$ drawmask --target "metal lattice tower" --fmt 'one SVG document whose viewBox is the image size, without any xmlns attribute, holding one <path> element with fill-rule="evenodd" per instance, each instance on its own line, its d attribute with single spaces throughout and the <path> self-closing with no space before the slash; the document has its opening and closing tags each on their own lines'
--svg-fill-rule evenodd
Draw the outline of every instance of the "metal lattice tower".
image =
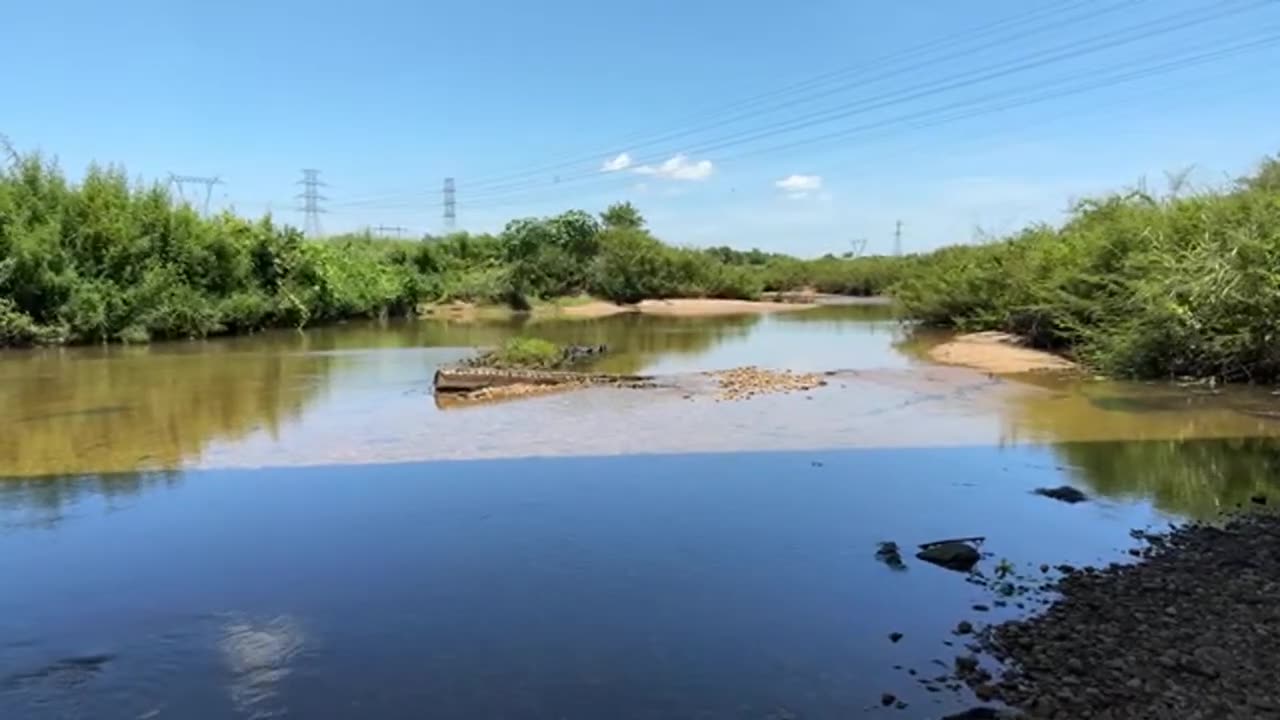
<svg viewBox="0 0 1280 720">
<path fill-rule="evenodd" d="M 402 238 L 404 234 L 408 232 L 408 228 L 401 226 L 393 226 L 380 225 L 370 228 L 370 231 L 379 235 L 394 234 L 397 239 Z"/>
<path fill-rule="evenodd" d="M 303 188 L 303 192 L 295 196 L 303 201 L 303 206 L 298 209 L 305 214 L 304 231 L 308 237 L 319 238 L 322 233 L 319 216 L 327 211 L 320 206 L 321 201 L 329 199 L 320 193 L 320 188 L 327 185 L 319 179 L 320 169 L 302 169 L 303 179 L 298 182 Z"/>
<path fill-rule="evenodd" d="M 170 173 L 168 177 L 170 187 L 176 187 L 179 198 L 185 204 L 192 204 L 186 195 L 186 185 L 205 185 L 204 198 L 201 207 L 201 215 L 208 215 L 210 200 L 214 185 L 225 184 L 218 176 L 202 176 L 180 175 Z"/>
<path fill-rule="evenodd" d="M 894 256 L 901 256 L 902 252 L 902 230 L 903 224 L 901 220 L 898 220 L 895 225 L 894 242 Z"/>
<path fill-rule="evenodd" d="M 444 179 L 443 188 L 443 216 L 444 226 L 446 230 L 453 230 L 456 226 L 456 194 L 454 178 L 448 177 Z"/>
</svg>

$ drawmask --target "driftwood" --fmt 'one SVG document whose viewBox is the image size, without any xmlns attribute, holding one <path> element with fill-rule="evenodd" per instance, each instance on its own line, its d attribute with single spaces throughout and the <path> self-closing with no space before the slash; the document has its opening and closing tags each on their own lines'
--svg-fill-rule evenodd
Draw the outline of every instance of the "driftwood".
<svg viewBox="0 0 1280 720">
<path fill-rule="evenodd" d="M 963 538 L 947 539 L 923 543 L 918 546 L 921 550 L 926 550 L 932 547 L 953 543 L 980 544 L 985 541 L 985 537 L 978 536 L 976 537 L 969 537 Z"/>
<path fill-rule="evenodd" d="M 652 380 L 648 376 L 532 370 L 460 367 L 438 369 L 434 378 L 435 391 L 443 393 L 472 392 L 487 388 L 517 385 L 533 385 L 538 386 L 580 384 L 619 384 L 644 383 Z"/>
</svg>

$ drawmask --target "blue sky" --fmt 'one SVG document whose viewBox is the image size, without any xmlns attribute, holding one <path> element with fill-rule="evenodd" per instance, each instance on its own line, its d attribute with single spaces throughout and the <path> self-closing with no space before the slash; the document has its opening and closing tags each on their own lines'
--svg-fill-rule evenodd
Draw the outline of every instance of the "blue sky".
<svg viewBox="0 0 1280 720">
<path fill-rule="evenodd" d="M 1155 190 L 1165 187 L 1165 172 L 1191 168 L 1195 184 L 1216 184 L 1280 150 L 1280 106 L 1268 68 L 1280 67 L 1280 44 L 1240 46 L 1280 36 L 1280 3 L 1239 0 L 912 0 L 908 2 L 663 0 L 645 3 L 491 0 L 446 3 L 403 0 L 226 2 L 45 0 L 6 8 L 0 128 L 17 146 L 53 154 L 73 177 L 92 161 L 120 163 L 140 179 L 164 178 L 168 173 L 221 176 L 213 204 L 302 224 L 294 198 L 301 167 L 319 168 L 329 187 L 323 226 L 331 232 L 371 225 L 402 225 L 417 233 L 441 230 L 441 179 L 456 177 L 460 228 L 497 231 L 508 218 L 632 200 L 662 238 L 681 244 L 753 246 L 805 255 L 844 251 L 858 237 L 874 252 L 889 252 L 895 220 L 903 220 L 905 248 L 924 249 L 1059 218 L 1069 199 L 1146 180 Z"/>
</svg>

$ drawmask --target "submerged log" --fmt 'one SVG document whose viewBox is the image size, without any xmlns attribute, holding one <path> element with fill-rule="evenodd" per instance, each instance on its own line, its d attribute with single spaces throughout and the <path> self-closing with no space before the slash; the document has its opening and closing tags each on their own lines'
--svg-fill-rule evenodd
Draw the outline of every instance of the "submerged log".
<svg viewBox="0 0 1280 720">
<path fill-rule="evenodd" d="M 652 378 L 645 376 L 534 370 L 485 368 L 478 367 L 440 368 L 435 374 L 434 385 L 436 392 L 472 392 L 488 388 L 516 385 L 542 385 L 640 383 L 647 382 Z"/>
</svg>

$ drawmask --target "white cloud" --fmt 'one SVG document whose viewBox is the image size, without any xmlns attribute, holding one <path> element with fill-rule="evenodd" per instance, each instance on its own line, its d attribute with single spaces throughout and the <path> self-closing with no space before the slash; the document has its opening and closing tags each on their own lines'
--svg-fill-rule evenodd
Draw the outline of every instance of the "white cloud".
<svg viewBox="0 0 1280 720">
<path fill-rule="evenodd" d="M 648 183 L 636 183 L 632 188 L 635 192 L 642 193 L 646 193 L 649 189 Z"/>
<path fill-rule="evenodd" d="M 714 171 L 713 163 L 709 160 L 702 160 L 695 162 L 690 161 L 687 155 L 681 153 L 676 155 L 656 166 L 644 165 L 634 168 L 634 172 L 645 175 L 650 175 L 675 180 L 700 181 L 708 179 Z"/>
<path fill-rule="evenodd" d="M 821 176 L 793 174 L 774 183 L 777 188 L 790 192 L 789 196 L 794 198 L 798 195 L 803 198 L 808 192 L 821 189 L 823 180 Z"/>
<path fill-rule="evenodd" d="M 604 162 L 601 167 L 601 172 L 614 172 L 624 170 L 632 166 L 633 161 L 631 157 L 628 153 L 624 152 L 611 159 Z"/>
<path fill-rule="evenodd" d="M 805 199 L 810 196 L 808 192 L 792 192 L 787 194 L 787 198 L 794 200 L 800 200 Z"/>
</svg>

